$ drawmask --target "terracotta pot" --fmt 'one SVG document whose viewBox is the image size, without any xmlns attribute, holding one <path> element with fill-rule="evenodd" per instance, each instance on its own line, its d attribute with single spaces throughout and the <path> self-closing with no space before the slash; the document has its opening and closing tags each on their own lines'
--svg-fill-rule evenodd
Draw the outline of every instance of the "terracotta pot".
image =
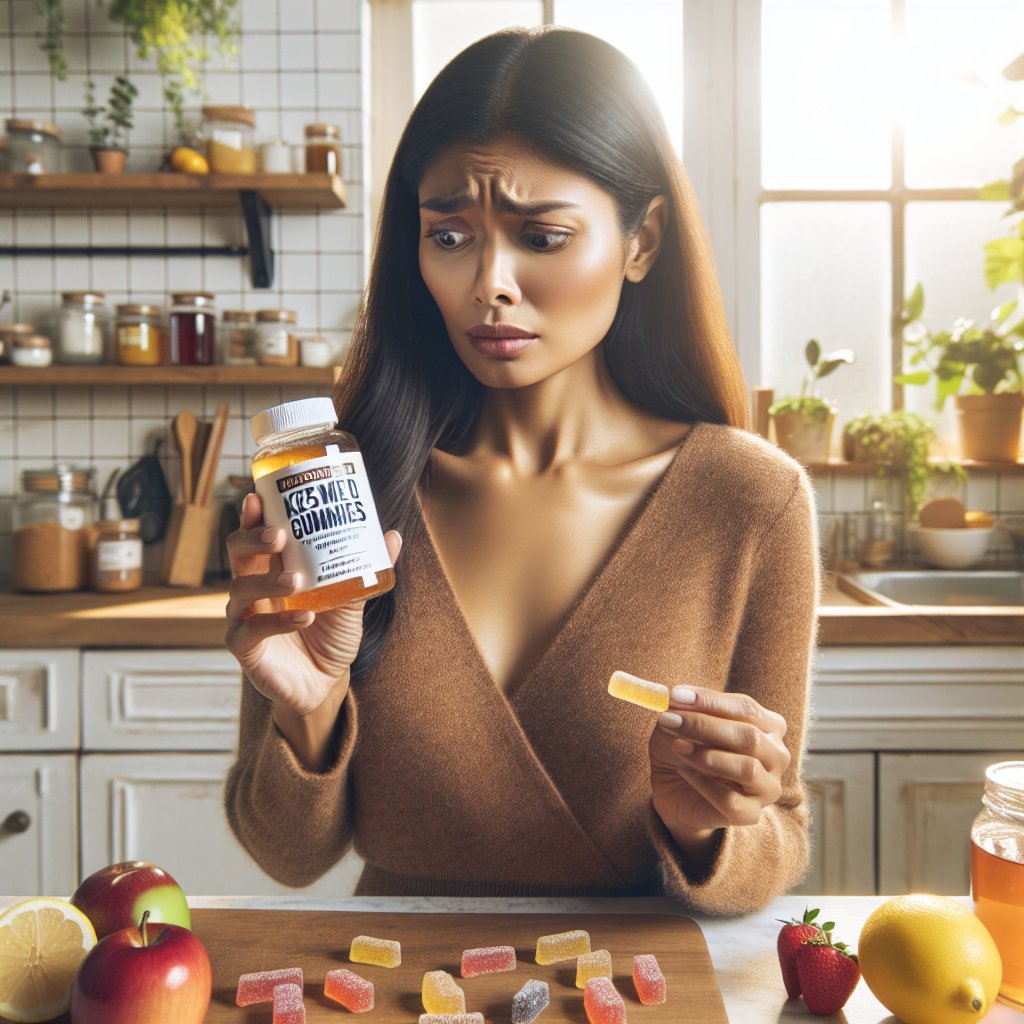
<svg viewBox="0 0 1024 1024">
<path fill-rule="evenodd" d="M 772 414 L 777 444 L 793 457 L 804 464 L 828 462 L 832 430 L 835 417 L 831 412 L 826 419 L 809 418 L 796 411 Z"/>
<path fill-rule="evenodd" d="M 1017 462 L 1020 451 L 1020 440 L 1024 395 L 1017 393 L 965 395 L 954 396 L 954 413 L 959 442 L 959 454 L 962 459 L 984 461 Z"/>
<path fill-rule="evenodd" d="M 97 171 L 106 174 L 120 174 L 124 172 L 127 154 L 125 150 L 117 149 L 107 149 L 91 148 L 90 151 Z"/>
</svg>

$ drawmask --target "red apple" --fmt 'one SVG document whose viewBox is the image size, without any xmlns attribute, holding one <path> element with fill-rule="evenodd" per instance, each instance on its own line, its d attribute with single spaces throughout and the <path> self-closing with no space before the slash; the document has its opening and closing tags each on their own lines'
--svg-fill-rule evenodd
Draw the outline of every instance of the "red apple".
<svg viewBox="0 0 1024 1024">
<path fill-rule="evenodd" d="M 97 871 L 85 879 L 69 900 L 88 917 L 94 928 L 98 939 L 124 928 L 138 926 L 144 911 L 150 911 L 149 922 L 175 924 L 188 929 L 191 925 L 190 914 L 184 893 L 172 877 L 163 869 L 151 863 L 140 861 L 129 861 L 111 865 Z"/>
<path fill-rule="evenodd" d="M 209 956 L 201 941 L 189 930 L 173 924 L 150 925 L 145 911 L 140 926 L 122 929 L 103 938 L 87 955 L 80 965 L 73 981 L 70 1006 L 72 1024 L 203 1024 L 211 1000 L 212 974 Z"/>
</svg>

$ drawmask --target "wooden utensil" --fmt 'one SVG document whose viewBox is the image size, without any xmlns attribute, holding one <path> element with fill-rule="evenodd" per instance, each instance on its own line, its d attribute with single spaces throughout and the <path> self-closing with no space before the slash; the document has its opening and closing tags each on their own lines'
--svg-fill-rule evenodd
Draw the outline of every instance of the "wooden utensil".
<svg viewBox="0 0 1024 1024">
<path fill-rule="evenodd" d="M 195 503 L 207 507 L 211 502 L 214 478 L 218 464 L 228 419 L 229 409 L 227 403 L 220 403 L 213 424 L 209 440 L 205 450 L 196 488 Z"/>
<path fill-rule="evenodd" d="M 197 429 L 197 423 L 196 418 L 190 410 L 181 410 L 174 419 L 174 434 L 182 460 L 182 495 L 184 504 L 190 504 L 193 499 L 193 450 Z"/>
<path fill-rule="evenodd" d="M 197 423 L 196 437 L 194 442 L 192 463 L 193 469 L 193 491 L 194 499 L 198 500 L 198 479 L 212 432 L 212 422 L 200 419 Z"/>
<path fill-rule="evenodd" d="M 610 950 L 615 985 L 625 1002 L 630 1020 L 652 1024 L 725 1024 L 727 1017 L 708 949 L 698 924 L 677 914 L 517 914 L 467 913 L 463 914 L 209 909 L 192 911 L 192 929 L 209 951 L 213 969 L 213 995 L 205 1024 L 239 1024 L 270 1019 L 267 1005 L 241 1008 L 235 1005 L 238 978 L 244 973 L 298 966 L 303 969 L 306 1012 L 309 1024 L 330 1024 L 348 1016 L 322 994 L 327 971 L 348 966 L 375 984 L 375 1007 L 368 1016 L 376 1024 L 411 1024 L 422 1010 L 421 991 L 424 972 L 441 969 L 455 975 L 469 1011 L 481 1011 L 487 1024 L 508 1024 L 513 996 L 529 978 L 547 981 L 551 1000 L 539 1024 L 579 1024 L 585 1020 L 582 991 L 575 987 L 576 961 L 541 966 L 535 963 L 536 937 L 574 929 L 587 929 L 593 948 Z M 458 977 L 462 950 L 498 944 L 514 946 L 518 960 L 516 971 L 468 978 Z M 659 1006 L 641 1006 L 632 981 L 632 957 L 640 953 L 655 954 L 667 982 L 667 1001 Z M 403 962 L 392 969 L 348 962 L 351 939 L 360 933 L 400 941 Z"/>
</svg>

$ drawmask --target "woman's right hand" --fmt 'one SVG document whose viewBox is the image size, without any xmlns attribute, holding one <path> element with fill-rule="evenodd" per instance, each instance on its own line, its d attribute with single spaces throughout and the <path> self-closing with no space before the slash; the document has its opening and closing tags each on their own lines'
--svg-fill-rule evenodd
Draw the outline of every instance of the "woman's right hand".
<svg viewBox="0 0 1024 1024">
<path fill-rule="evenodd" d="M 296 574 L 284 572 L 280 553 L 285 545 L 286 531 L 264 525 L 260 496 L 251 492 L 243 502 L 239 527 L 226 541 L 232 575 L 226 612 L 228 625 L 225 643 L 254 687 L 280 710 L 302 717 L 310 715 L 333 693 L 338 707 L 347 692 L 350 666 L 356 658 L 362 638 L 363 600 L 352 601 L 336 609 L 315 614 L 309 611 L 272 611 L 274 599 L 279 600 L 298 589 Z M 383 534 L 393 565 L 403 542 L 395 530 Z"/>
</svg>

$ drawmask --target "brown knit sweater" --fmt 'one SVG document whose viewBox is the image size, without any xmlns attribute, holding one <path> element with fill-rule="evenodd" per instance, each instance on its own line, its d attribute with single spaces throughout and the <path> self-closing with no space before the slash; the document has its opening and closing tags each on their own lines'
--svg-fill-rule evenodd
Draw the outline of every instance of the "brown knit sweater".
<svg viewBox="0 0 1024 1024">
<path fill-rule="evenodd" d="M 471 635 L 426 529 L 403 552 L 396 616 L 378 662 L 347 694 L 338 761 L 324 774 L 305 771 L 271 720 L 270 703 L 243 680 L 238 758 L 227 777 L 226 808 L 231 827 L 257 862 L 275 879 L 301 887 L 328 871 L 352 843 L 366 862 L 356 893 L 388 895 L 631 895 L 667 892 L 701 913 L 738 914 L 761 907 L 801 879 L 807 861 L 807 809 L 800 777 L 818 585 L 816 533 L 811 489 L 800 467 L 768 442 L 734 428 L 699 423 L 692 429 L 618 544 L 566 617 L 531 673 L 507 696 L 496 686 Z M 783 780 L 782 796 L 754 826 L 726 828 L 710 875 L 695 883 L 651 804 L 648 741 L 657 715 L 607 695 L 607 679 L 616 668 L 671 685 L 683 683 L 747 693 L 785 717 L 792 762 Z"/>
</svg>

